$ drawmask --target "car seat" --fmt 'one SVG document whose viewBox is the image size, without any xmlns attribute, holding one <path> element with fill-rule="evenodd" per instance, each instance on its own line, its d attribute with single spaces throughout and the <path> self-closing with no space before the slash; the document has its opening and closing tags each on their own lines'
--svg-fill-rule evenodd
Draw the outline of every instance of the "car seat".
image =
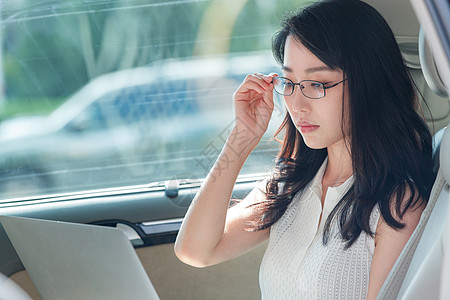
<svg viewBox="0 0 450 300">
<path fill-rule="evenodd" d="M 441 284 L 442 264 L 444 253 L 448 254 L 450 250 L 446 248 L 446 240 L 450 233 L 448 227 L 449 218 L 450 178 L 450 131 L 447 126 L 436 133 L 433 140 L 434 152 L 434 161 L 438 167 L 436 180 L 433 186 L 429 201 L 416 228 L 392 269 L 378 295 L 376 299 L 397 299 L 408 300 L 439 299 Z"/>
</svg>

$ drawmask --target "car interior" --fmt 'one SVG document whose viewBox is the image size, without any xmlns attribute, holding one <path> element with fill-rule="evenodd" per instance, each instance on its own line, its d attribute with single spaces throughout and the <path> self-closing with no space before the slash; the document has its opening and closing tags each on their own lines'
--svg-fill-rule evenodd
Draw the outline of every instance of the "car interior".
<svg viewBox="0 0 450 300">
<path fill-rule="evenodd" d="M 3 44 L 0 84 L 4 85 L 0 114 L 0 216 L 13 216 L 112 227 L 122 231 L 128 239 L 160 299 L 261 299 L 258 278 L 260 264 L 268 242 L 235 259 L 209 267 L 197 268 L 184 264 L 174 255 L 174 243 L 185 213 L 222 146 L 232 120 L 231 95 L 248 72 L 277 72 L 277 66 L 270 56 L 270 41 L 286 11 L 296 9 L 308 2 L 291 0 L 275 1 L 240 0 L 158 1 L 128 0 L 120 1 L 26 1 L 0 2 L 1 39 Z M 381 289 L 377 299 L 450 299 L 450 204 L 450 24 L 450 3 L 445 0 L 365 0 L 382 14 L 392 29 L 420 96 L 420 110 L 433 135 L 433 160 L 436 178 L 429 201 L 416 228 Z M 283 118 L 285 110 L 280 99 L 267 133 L 244 167 L 235 185 L 230 205 L 237 199 L 243 199 L 270 171 L 279 146 L 273 135 Z M 0 299 L 43 299 L 30 277 L 4 229 L 0 227 Z M 107 111 L 116 119 L 107 121 Z M 59 67 L 65 70 L 64 77 L 58 73 Z M 163 26 L 174 23 L 172 30 Z"/>
</svg>

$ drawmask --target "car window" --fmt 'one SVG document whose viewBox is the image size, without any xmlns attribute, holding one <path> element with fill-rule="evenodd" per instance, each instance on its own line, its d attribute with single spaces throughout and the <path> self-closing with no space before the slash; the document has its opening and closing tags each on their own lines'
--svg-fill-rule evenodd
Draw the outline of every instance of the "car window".
<svg viewBox="0 0 450 300">
<path fill-rule="evenodd" d="M 0 83 L 2 87 L 0 94 L 0 201 L 59 193 L 70 193 L 89 190 L 149 184 L 154 185 L 174 178 L 197 180 L 205 177 L 218 155 L 233 124 L 232 94 L 248 73 L 256 72 L 267 73 L 280 71 L 270 52 L 272 35 L 279 27 L 279 21 L 285 11 L 302 5 L 296 0 L 273 1 L 265 0 L 227 1 L 210 0 L 156 1 L 127 0 L 121 1 L 49 1 L 23 0 L 1 2 L 1 48 Z M 281 99 L 275 98 L 276 106 L 268 132 L 245 164 L 241 174 L 266 173 L 272 166 L 280 145 L 273 138 L 273 134 L 284 118 L 285 111 Z"/>
</svg>

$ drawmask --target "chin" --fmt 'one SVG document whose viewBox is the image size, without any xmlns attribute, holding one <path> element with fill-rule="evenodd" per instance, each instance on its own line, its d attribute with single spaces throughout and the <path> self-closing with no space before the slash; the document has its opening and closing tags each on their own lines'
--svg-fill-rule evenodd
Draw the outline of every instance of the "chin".
<svg viewBox="0 0 450 300">
<path fill-rule="evenodd" d="M 326 148 L 327 146 L 320 143 L 309 141 L 306 139 L 304 139 L 304 141 L 307 147 L 311 149 L 315 149 L 317 150 Z"/>
</svg>

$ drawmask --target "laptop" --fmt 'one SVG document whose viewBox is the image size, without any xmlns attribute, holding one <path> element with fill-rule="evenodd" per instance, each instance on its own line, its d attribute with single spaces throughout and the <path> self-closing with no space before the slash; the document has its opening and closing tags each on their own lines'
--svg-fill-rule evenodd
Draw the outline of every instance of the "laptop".
<svg viewBox="0 0 450 300">
<path fill-rule="evenodd" d="M 131 299 L 160 300 L 139 259 L 130 242 L 122 231 L 116 228 L 18 217 L 0 216 L 0 220 L 18 255 L 29 274 L 43 300 L 69 300 L 75 299 L 118 300 Z"/>
</svg>

